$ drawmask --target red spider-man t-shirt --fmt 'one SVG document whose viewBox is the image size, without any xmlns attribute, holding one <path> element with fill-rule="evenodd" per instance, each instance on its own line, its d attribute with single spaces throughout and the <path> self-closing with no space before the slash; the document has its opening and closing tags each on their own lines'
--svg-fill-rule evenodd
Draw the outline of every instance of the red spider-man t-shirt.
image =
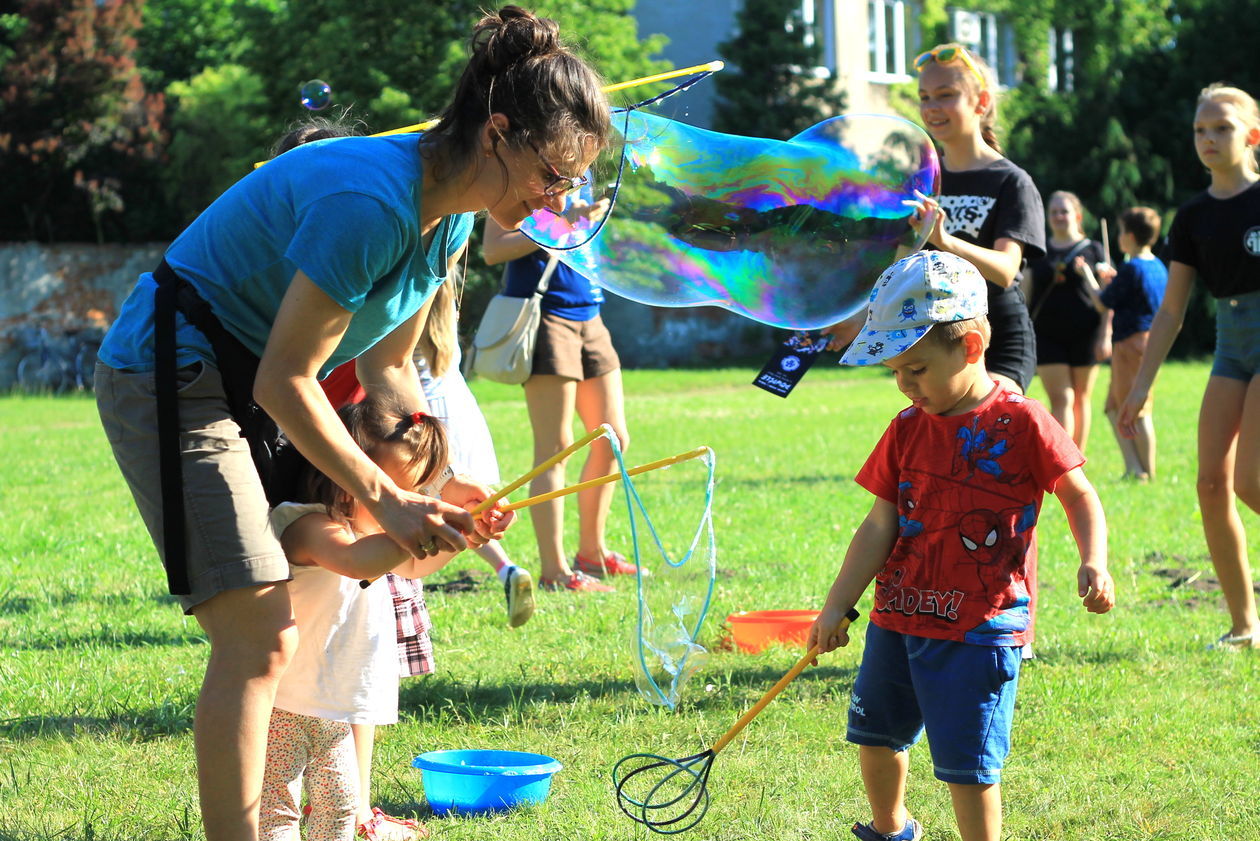
<svg viewBox="0 0 1260 841">
<path fill-rule="evenodd" d="M 895 418 L 855 479 L 861 486 L 898 507 L 899 535 L 888 559 L 876 575 L 874 623 L 886 629 L 917 636 L 999 646 L 1019 646 L 1030 640 L 1036 575 L 1035 527 L 1043 498 L 1066 472 L 1085 463 L 1083 455 L 1053 417 L 1037 402 L 997 386 L 973 412 L 945 418 L 908 407 Z"/>
</svg>

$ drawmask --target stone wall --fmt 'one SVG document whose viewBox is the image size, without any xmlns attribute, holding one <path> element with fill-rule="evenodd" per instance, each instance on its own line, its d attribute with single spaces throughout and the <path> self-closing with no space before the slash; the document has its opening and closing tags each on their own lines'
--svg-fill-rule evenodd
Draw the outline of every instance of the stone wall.
<svg viewBox="0 0 1260 841">
<path fill-rule="evenodd" d="M 42 325 L 53 337 L 64 338 L 68 332 L 109 326 L 140 273 L 152 269 L 160 259 L 166 244 L 120 245 L 5 243 L 0 244 L 0 392 L 12 387 L 20 359 L 33 351 L 26 343 L 30 333 L 22 328 Z M 701 364 L 729 364 L 769 352 L 779 332 L 715 308 L 666 309 L 644 306 L 608 293 L 603 313 L 625 366 L 655 368 Z"/>
</svg>

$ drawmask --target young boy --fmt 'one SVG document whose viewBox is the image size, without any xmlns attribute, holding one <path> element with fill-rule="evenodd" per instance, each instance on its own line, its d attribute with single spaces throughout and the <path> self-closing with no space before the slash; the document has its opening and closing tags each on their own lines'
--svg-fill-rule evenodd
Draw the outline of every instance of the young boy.
<svg viewBox="0 0 1260 841">
<path fill-rule="evenodd" d="M 1125 477 L 1144 482 L 1154 477 L 1155 469 L 1155 435 L 1150 394 L 1134 425 L 1135 437 L 1124 437 L 1118 426 L 1119 411 L 1134 382 L 1144 354 L 1152 321 L 1162 302 L 1168 278 L 1167 268 L 1150 250 L 1160 234 L 1161 219 L 1157 212 L 1147 207 L 1132 207 L 1121 213 L 1119 221 L 1119 246 L 1128 259 L 1115 273 L 1109 284 L 1106 273 L 1099 272 L 1105 287 L 1089 289 L 1096 306 L 1103 313 L 1109 307 L 1113 312 L 1111 378 L 1105 408 L 1125 463 Z"/>
<path fill-rule="evenodd" d="M 922 837 L 922 827 L 907 814 L 904 801 L 909 749 L 926 726 L 936 776 L 949 785 L 962 841 L 998 841 L 1001 827 L 1000 772 L 1009 751 L 1011 720 L 1023 645 L 1031 623 L 1035 562 L 1034 528 L 1044 491 L 1058 495 L 1080 550 L 1077 590 L 1089 612 L 1104 613 L 1114 605 L 1113 584 L 1107 571 L 1105 521 L 1099 498 L 1081 471 L 1083 456 L 1044 407 L 993 382 L 982 363 L 989 335 L 985 280 L 969 262 L 949 253 L 922 250 L 892 265 L 877 281 L 863 328 L 841 364 L 887 366 L 911 404 L 894 419 L 855 480 L 875 495 L 874 505 L 855 534 L 808 641 L 824 652 L 849 643 L 840 621 L 875 578 L 874 605 L 849 710 L 847 739 L 858 745 L 872 821 L 852 827 L 862 841 L 913 841 Z"/>
</svg>

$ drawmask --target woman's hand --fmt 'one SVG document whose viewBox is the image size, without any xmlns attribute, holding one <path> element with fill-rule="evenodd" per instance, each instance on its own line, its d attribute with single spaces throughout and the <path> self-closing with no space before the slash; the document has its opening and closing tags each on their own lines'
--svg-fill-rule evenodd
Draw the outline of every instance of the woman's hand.
<svg viewBox="0 0 1260 841">
<path fill-rule="evenodd" d="M 1110 335 L 1099 335 L 1095 342 L 1094 349 L 1094 357 L 1097 362 L 1103 363 L 1112 357 L 1112 344 Z"/>
<path fill-rule="evenodd" d="M 437 555 L 444 551 L 456 552 L 469 547 L 467 536 L 477 534 L 473 516 L 461 508 L 439 499 L 401 490 L 394 495 L 385 496 L 377 503 L 367 507 L 368 511 L 386 533 L 401 547 L 419 559 Z"/>
<path fill-rule="evenodd" d="M 442 489 L 442 500 L 471 512 L 475 508 L 493 495 L 493 491 L 488 487 L 465 475 L 457 474 Z M 483 545 L 490 540 L 500 540 L 516 518 L 515 512 L 503 512 L 496 505 L 474 518 L 474 532 L 467 535 L 468 543 L 475 547 Z"/>
</svg>

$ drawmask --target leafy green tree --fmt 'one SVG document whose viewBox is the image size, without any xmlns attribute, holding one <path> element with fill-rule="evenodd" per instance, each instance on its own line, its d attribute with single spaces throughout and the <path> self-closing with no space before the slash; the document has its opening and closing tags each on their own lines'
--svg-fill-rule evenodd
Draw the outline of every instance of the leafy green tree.
<svg viewBox="0 0 1260 841">
<path fill-rule="evenodd" d="M 844 111 L 845 96 L 832 79 L 812 77 L 810 70 L 822 64 L 822 39 L 811 39 L 801 18 L 799 0 L 758 0 L 745 3 L 736 16 L 738 33 L 732 40 L 719 45 L 719 54 L 734 65 L 716 77 L 718 97 L 714 117 L 715 130 L 749 136 L 787 139 L 821 120 Z"/>
<path fill-rule="evenodd" d="M 234 63 L 203 70 L 187 82 L 173 82 L 167 90 L 177 107 L 172 118 L 173 139 L 169 147 L 169 171 L 176 176 L 166 180 L 168 199 L 185 224 L 190 221 L 215 197 L 252 169 L 253 163 L 263 158 L 274 137 L 267 117 L 263 83 L 246 68 Z"/>
<path fill-rule="evenodd" d="M 153 176 L 152 165 L 160 158 L 164 139 L 159 122 L 164 108 L 162 97 L 147 95 L 134 60 L 135 32 L 140 23 L 140 0 L 25 0 L 11 13 L 0 16 L 0 57 L 6 58 L 0 69 L 0 173 L 0 239 L 79 240 L 149 235 Z"/>
</svg>

